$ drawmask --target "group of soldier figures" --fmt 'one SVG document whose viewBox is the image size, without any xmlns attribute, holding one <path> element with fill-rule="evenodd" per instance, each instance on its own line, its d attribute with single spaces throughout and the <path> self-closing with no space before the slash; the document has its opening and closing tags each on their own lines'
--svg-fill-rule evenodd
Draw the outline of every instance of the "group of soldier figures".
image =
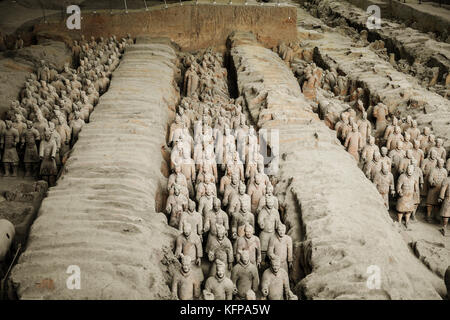
<svg viewBox="0 0 450 320">
<path fill-rule="evenodd" d="M 22 162 L 25 172 L 25 176 L 36 176 L 48 182 L 50 186 L 54 185 L 60 168 L 64 163 L 71 147 L 75 143 L 84 124 L 89 121 L 89 117 L 98 101 L 100 95 L 106 91 L 109 85 L 111 74 L 117 66 L 126 45 L 134 42 L 129 36 L 119 42 L 114 35 L 108 39 L 100 38 L 98 42 L 92 37 L 89 42 L 82 37 L 79 45 L 76 40 L 72 46 L 73 60 L 79 62 L 77 69 L 72 69 L 67 62 L 63 71 L 59 72 L 42 61 L 36 73 L 31 74 L 27 80 L 18 100 L 12 101 L 11 105 L 6 114 L 6 121 L 0 120 L 0 154 L 5 176 L 17 176 L 19 167 Z"/>
<path fill-rule="evenodd" d="M 379 103 L 366 109 L 362 100 L 369 100 L 364 89 L 344 75 L 340 74 L 333 68 L 324 70 L 313 63 L 310 53 L 306 56 L 307 50 L 301 51 L 301 46 L 295 43 L 282 44 L 274 49 L 284 60 L 297 77 L 301 89 L 305 97 L 317 104 L 319 115 L 331 129 L 335 130 L 338 138 L 346 149 L 354 158 L 368 179 L 372 181 L 383 198 L 386 207 L 389 208 L 389 199 L 396 200 L 395 206 L 400 224 L 404 218 L 406 229 L 410 220 L 415 220 L 415 214 L 422 200 L 426 206 L 426 220 L 430 222 L 440 205 L 439 213 L 442 224 L 441 232 L 445 235 L 450 215 L 450 180 L 448 176 L 450 169 L 450 159 L 446 159 L 446 151 L 443 139 L 434 137 L 429 127 L 423 127 L 422 132 L 418 127 L 417 121 L 410 116 L 400 120 L 392 114 L 385 104 Z M 409 108 L 418 108 L 418 101 L 411 99 Z M 374 126 L 368 118 L 369 114 L 375 121 Z"/>
<path fill-rule="evenodd" d="M 386 205 L 389 209 L 389 198 L 396 199 L 396 208 L 399 224 L 404 217 L 406 228 L 410 219 L 414 220 L 416 211 L 423 197 L 427 209 L 426 220 L 431 223 L 433 210 L 443 202 L 440 212 L 442 220 L 442 232 L 445 236 L 446 228 L 450 214 L 450 194 L 448 172 L 450 161 L 446 161 L 446 151 L 440 138 L 436 139 L 428 127 L 424 127 L 421 133 L 416 121 L 409 115 L 403 122 L 392 116 L 392 122 L 380 121 L 382 114 L 387 114 L 387 107 L 380 103 L 375 106 L 373 111 L 377 121 L 373 137 L 371 125 L 364 110 L 361 119 L 355 121 L 355 115 L 348 111 L 343 112 L 340 119 L 335 126 L 337 134 L 350 154 L 355 158 L 367 177 L 372 181 L 383 198 Z"/>
<path fill-rule="evenodd" d="M 175 242 L 175 254 L 181 265 L 173 275 L 171 292 L 176 299 L 190 299 L 197 298 L 222 300 L 237 299 L 297 299 L 290 289 L 289 274 L 293 261 L 292 242 L 280 217 L 277 198 L 273 193 L 273 186 L 264 171 L 264 159 L 259 150 L 259 142 L 254 129 L 248 123 L 242 108 L 242 98 L 230 99 L 227 84 L 227 71 L 223 66 L 223 56 L 208 50 L 202 54 L 185 56 L 183 63 L 186 70 L 184 78 L 184 96 L 178 107 L 174 122 L 170 128 L 168 145 L 172 147 L 170 159 L 171 173 L 168 180 L 168 197 L 165 210 L 168 216 L 169 224 L 181 231 Z"/>
</svg>

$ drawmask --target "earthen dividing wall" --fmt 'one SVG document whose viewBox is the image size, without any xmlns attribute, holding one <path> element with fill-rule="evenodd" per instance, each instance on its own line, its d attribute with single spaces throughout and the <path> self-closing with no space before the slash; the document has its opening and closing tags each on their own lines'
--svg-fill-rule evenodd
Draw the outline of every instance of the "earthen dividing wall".
<svg viewBox="0 0 450 320">
<path fill-rule="evenodd" d="M 195 4 L 191 2 L 184 2 L 183 7 L 178 4 L 169 5 L 167 9 L 162 8 L 151 8 L 147 11 L 143 10 L 130 10 L 128 14 L 122 11 L 118 12 L 100 11 L 96 13 L 88 12 L 82 12 L 81 30 L 68 30 L 65 21 L 55 19 L 47 24 L 40 24 L 35 26 L 35 31 L 38 35 L 61 38 L 69 42 L 71 38 L 78 39 L 83 34 L 87 37 L 93 36 L 98 37 L 106 37 L 114 34 L 118 37 L 124 37 L 128 32 L 133 36 L 141 34 L 157 37 L 167 37 L 178 44 L 182 50 L 195 50 L 212 46 L 225 49 L 225 43 L 228 36 L 232 31 L 253 31 L 260 42 L 267 46 L 275 46 L 280 41 L 290 41 L 295 40 L 297 35 L 296 26 L 296 7 L 285 5 L 279 7 L 274 4 L 265 4 L 264 6 L 235 4 L 231 5 L 219 4 Z"/>
<path fill-rule="evenodd" d="M 164 162 L 161 149 L 165 142 L 169 110 L 174 108 L 180 96 L 173 84 L 177 73 L 175 50 L 168 44 L 138 39 L 137 44 L 128 48 L 118 68 L 114 73 L 109 91 L 103 95 L 91 116 L 89 124 L 85 125 L 66 165 L 64 174 L 58 181 L 57 186 L 49 189 L 48 196 L 43 202 L 37 218 L 32 226 L 26 250 L 12 271 L 11 278 L 16 285 L 19 298 L 24 299 L 169 299 L 170 295 L 164 266 L 162 262 L 165 246 L 170 246 L 174 239 L 174 229 L 168 226 L 166 216 L 157 212 L 159 188 L 167 181 L 161 172 Z M 70 290 L 66 283 L 71 273 L 66 273 L 70 265 L 79 267 L 81 283 L 80 290 Z M 72 274 L 75 269 L 69 269 Z"/>
</svg>

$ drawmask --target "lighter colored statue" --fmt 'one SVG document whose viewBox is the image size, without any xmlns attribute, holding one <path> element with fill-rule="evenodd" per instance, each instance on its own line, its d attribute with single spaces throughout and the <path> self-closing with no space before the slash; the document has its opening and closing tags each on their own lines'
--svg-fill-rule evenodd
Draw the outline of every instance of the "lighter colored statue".
<svg viewBox="0 0 450 320">
<path fill-rule="evenodd" d="M 397 182 L 397 192 L 399 196 L 396 207 L 398 214 L 398 223 L 401 223 L 404 216 L 405 220 L 405 227 L 408 228 L 409 219 L 412 213 L 415 209 L 415 201 L 414 197 L 415 193 L 419 191 L 419 186 L 417 181 L 414 176 L 414 169 L 413 165 L 409 165 L 407 169 L 406 173 L 401 174 Z"/>
<path fill-rule="evenodd" d="M 205 299 L 224 300 L 232 300 L 233 296 L 234 286 L 233 282 L 226 275 L 226 265 L 220 260 L 216 260 L 217 271 L 215 275 L 208 278 L 205 283 L 205 287 L 203 292 Z"/>
<path fill-rule="evenodd" d="M 439 199 L 438 201 L 443 204 L 442 205 L 440 212 L 440 216 L 442 220 L 442 226 L 441 231 L 444 236 L 446 235 L 446 231 L 448 223 L 450 216 L 450 178 L 447 178 L 445 182 L 442 185 L 439 195 Z"/>
<path fill-rule="evenodd" d="M 239 300 L 244 300 L 247 298 L 247 294 L 250 290 L 254 292 L 258 291 L 259 283 L 259 277 L 258 270 L 255 264 L 251 264 L 248 250 L 239 250 L 239 256 L 240 258 L 238 262 L 233 268 L 231 274 L 231 279 L 234 285 L 235 298 Z"/>
<path fill-rule="evenodd" d="M 39 131 L 34 128 L 32 121 L 27 121 L 27 128 L 22 135 L 21 140 L 22 147 L 25 147 L 25 151 L 23 160 L 25 168 L 25 177 L 34 176 L 37 172 L 38 167 L 40 160 L 37 148 L 36 142 L 40 140 L 40 136 Z"/>
<path fill-rule="evenodd" d="M 11 176 L 16 178 L 19 163 L 19 159 L 16 147 L 20 140 L 20 138 L 18 130 L 14 128 L 11 121 L 7 120 L 6 123 L 6 129 L 1 137 L 0 144 L 0 149 L 4 149 L 2 161 L 4 166 L 5 177 Z"/>
<path fill-rule="evenodd" d="M 286 230 L 285 224 L 279 223 L 276 229 L 275 233 L 269 240 L 267 252 L 267 256 L 271 257 L 276 256 L 280 259 L 281 267 L 287 272 L 293 268 L 293 248 L 292 239 L 290 236 L 285 234 Z"/>
<path fill-rule="evenodd" d="M 345 141 L 344 146 L 349 153 L 354 157 L 357 162 L 359 162 L 359 153 L 361 150 L 364 144 L 361 135 L 358 130 L 358 127 L 355 122 L 352 126 L 352 130 L 347 136 Z"/>
<path fill-rule="evenodd" d="M 426 218 L 429 223 L 432 218 L 432 210 L 438 206 L 439 193 L 440 193 L 442 185 L 445 181 L 447 177 L 447 171 L 444 167 L 445 161 L 440 157 L 437 162 L 437 167 L 433 168 L 430 173 L 427 180 L 428 180 L 429 188 L 426 200 L 427 215 Z"/>
<path fill-rule="evenodd" d="M 191 269 L 191 257 L 182 255 L 181 258 L 181 267 L 174 275 L 172 279 L 171 290 L 172 295 L 174 299 L 185 300 L 191 300 L 196 299 L 200 297 L 200 291 L 201 281 Z"/>
<path fill-rule="evenodd" d="M 261 280 L 261 291 L 264 297 L 270 300 L 297 300 L 297 297 L 291 292 L 289 282 L 288 274 L 281 266 L 280 258 L 276 256 L 271 257 L 271 261 L 270 268 L 266 269 L 263 274 Z"/>
<path fill-rule="evenodd" d="M 390 173 L 387 166 L 384 162 L 381 167 L 381 170 L 376 173 L 374 177 L 373 181 L 378 191 L 381 195 L 384 201 L 386 208 L 389 209 L 389 193 L 393 197 L 395 196 L 395 192 L 394 179 L 392 173 Z"/>
<path fill-rule="evenodd" d="M 259 237 L 261 242 L 262 260 L 263 261 L 265 260 L 266 254 L 268 248 L 268 244 L 270 239 L 274 234 L 275 230 L 281 222 L 278 210 L 275 209 L 273 200 L 267 199 L 266 206 L 262 209 L 258 215 L 258 225 L 261 230 Z"/>
<path fill-rule="evenodd" d="M 216 236 L 211 236 L 209 247 L 206 251 L 208 259 L 211 263 L 210 269 L 209 276 L 214 276 L 217 271 L 217 261 L 219 260 L 228 266 L 227 275 L 229 275 L 233 264 L 234 258 L 232 245 L 230 241 L 226 236 L 227 231 L 223 225 L 217 225 L 216 228 L 217 232 Z"/>
</svg>

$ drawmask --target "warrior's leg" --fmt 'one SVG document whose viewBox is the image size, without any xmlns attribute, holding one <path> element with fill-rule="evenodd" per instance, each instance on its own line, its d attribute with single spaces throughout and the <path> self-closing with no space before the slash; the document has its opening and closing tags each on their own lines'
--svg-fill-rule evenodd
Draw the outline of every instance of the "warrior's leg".
<svg viewBox="0 0 450 320">
<path fill-rule="evenodd" d="M 416 206 L 415 204 L 415 208 L 412 212 L 411 217 L 411 221 L 415 221 L 416 220 L 415 217 L 416 212 L 418 207 L 418 203 Z"/>
<path fill-rule="evenodd" d="M 32 173 L 31 173 L 33 177 L 37 177 L 39 174 L 39 167 L 40 167 L 39 163 L 36 163 L 32 165 Z"/>
<path fill-rule="evenodd" d="M 397 213 L 398 223 L 401 223 L 403 215 L 403 213 Z"/>
<path fill-rule="evenodd" d="M 407 212 L 409 213 L 405 213 L 405 227 L 408 228 L 409 219 L 411 215 L 411 212 Z"/>
<path fill-rule="evenodd" d="M 13 163 L 11 164 L 12 172 L 12 177 L 17 177 L 18 168 L 18 164 Z"/>
<path fill-rule="evenodd" d="M 5 175 L 3 176 L 8 177 L 10 176 L 10 164 L 5 162 L 4 164 L 3 162 L 4 167 Z"/>
<path fill-rule="evenodd" d="M 442 227 L 441 231 L 444 236 L 446 235 L 446 231 L 449 219 L 448 217 L 442 217 Z"/>
<path fill-rule="evenodd" d="M 431 215 L 433 207 L 432 205 L 426 205 L 427 215 L 426 213 L 426 218 L 427 222 L 431 222 Z"/>
<path fill-rule="evenodd" d="M 54 175 L 50 175 L 52 176 L 48 176 L 48 179 L 49 187 L 51 187 L 55 186 L 56 182 L 56 176 Z"/>
<path fill-rule="evenodd" d="M 29 177 L 31 174 L 31 170 L 32 164 L 30 163 L 24 163 L 25 171 L 24 177 Z"/>
</svg>

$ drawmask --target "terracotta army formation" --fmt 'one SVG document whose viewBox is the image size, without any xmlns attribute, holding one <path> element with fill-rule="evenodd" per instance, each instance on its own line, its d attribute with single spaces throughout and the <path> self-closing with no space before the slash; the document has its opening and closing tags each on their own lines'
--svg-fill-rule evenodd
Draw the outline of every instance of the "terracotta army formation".
<svg viewBox="0 0 450 320">
<path fill-rule="evenodd" d="M 260 150 L 258 132 L 249 123 L 244 111 L 244 98 L 230 99 L 228 91 L 227 74 L 222 55 L 209 49 L 196 55 L 186 54 L 182 60 L 185 72 L 181 91 L 183 95 L 169 130 L 167 145 L 171 155 L 171 173 L 168 180 L 166 212 L 169 224 L 178 229 L 180 233 L 176 241 L 174 251 L 180 266 L 173 276 L 172 293 L 176 299 L 215 299 L 224 300 L 239 299 L 294 299 L 298 298 L 290 291 L 289 273 L 292 269 L 293 255 L 292 239 L 286 233 L 286 228 L 280 219 L 278 199 L 274 194 L 274 188 L 265 172 L 265 161 Z M 288 52 L 285 59 L 292 57 L 292 52 Z M 271 267 L 271 260 L 279 262 Z M 261 282 L 263 272 L 265 281 Z"/>
<path fill-rule="evenodd" d="M 23 168 L 25 177 L 36 177 L 46 180 L 52 186 L 56 183 L 56 179 L 69 154 L 70 149 L 77 140 L 84 124 L 89 121 L 89 117 L 98 101 L 100 95 L 108 89 L 111 75 L 118 64 L 121 56 L 129 40 L 125 39 L 118 41 L 114 35 L 107 39 L 92 40 L 88 42 L 83 38 L 80 42 L 74 41 L 72 48 L 73 58 L 77 65 L 71 66 L 67 63 L 59 73 L 47 61 L 41 60 L 35 73 L 31 74 L 27 80 L 18 100 L 12 101 L 9 109 L 6 113 L 6 121 L 0 119 L 0 152 L 4 177 L 16 177 Z M 23 41 L 19 36 L 16 42 L 16 50 L 23 47 Z"/>
<path fill-rule="evenodd" d="M 416 212 L 421 208 L 425 209 L 424 217 L 426 222 L 431 222 L 435 219 L 442 223 L 441 232 L 445 235 L 448 222 L 448 178 L 450 167 L 450 160 L 447 156 L 443 138 L 435 136 L 428 126 L 420 127 L 411 114 L 401 120 L 389 107 L 370 95 L 357 82 L 340 75 L 335 68 L 324 70 L 316 65 L 306 56 L 297 51 L 292 58 L 293 44 L 282 43 L 274 50 L 281 58 L 290 57 L 286 61 L 296 76 L 304 96 L 312 102 L 317 104 L 319 115 L 331 129 L 335 129 L 337 137 L 367 177 L 376 187 L 383 199 L 386 208 L 396 212 L 395 221 L 400 222 L 404 221 L 406 226 L 411 222 L 416 222 Z M 368 45 L 366 33 L 361 33 L 360 45 L 364 46 Z M 385 51 L 383 41 L 374 44 L 381 53 Z M 410 99 L 409 108 L 417 108 L 417 101 Z M 334 107 L 335 101 L 340 107 Z"/>
</svg>

